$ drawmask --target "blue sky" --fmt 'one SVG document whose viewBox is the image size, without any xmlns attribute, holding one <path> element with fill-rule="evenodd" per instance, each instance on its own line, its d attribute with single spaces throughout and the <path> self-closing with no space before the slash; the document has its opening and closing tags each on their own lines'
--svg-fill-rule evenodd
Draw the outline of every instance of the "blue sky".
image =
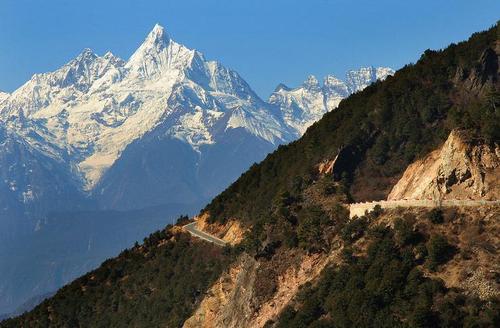
<svg viewBox="0 0 500 328">
<path fill-rule="evenodd" d="M 301 0 L 180 0 L 176 1 L 118 0 L 0 0 L 0 90 L 12 91 L 30 78 L 32 74 L 54 70 L 75 57 L 87 46 L 100 55 L 109 50 L 126 60 L 138 46 L 155 23 L 161 23 L 176 41 L 203 52 L 208 59 L 214 59 L 238 71 L 262 97 L 266 98 L 278 83 L 283 82 L 291 86 L 297 86 L 311 73 L 321 78 L 328 73 L 342 78 L 346 70 L 365 65 L 400 67 L 406 63 L 416 61 L 422 51 L 428 48 L 436 49 L 467 38 L 471 33 L 487 28 L 500 19 L 500 0 L 420 0 L 416 1 L 388 0 Z"/>
</svg>

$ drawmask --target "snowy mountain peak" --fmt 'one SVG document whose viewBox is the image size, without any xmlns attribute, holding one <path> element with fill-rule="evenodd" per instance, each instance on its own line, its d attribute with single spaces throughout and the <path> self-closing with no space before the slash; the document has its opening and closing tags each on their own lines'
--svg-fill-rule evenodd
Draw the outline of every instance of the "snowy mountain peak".
<svg viewBox="0 0 500 328">
<path fill-rule="evenodd" d="M 164 46 L 169 43 L 170 39 L 169 34 L 165 31 L 164 27 L 158 24 L 155 24 L 155 25 L 147 37 L 145 43 L 149 44 L 153 44 L 162 45 Z"/>
<path fill-rule="evenodd" d="M 275 88 L 274 92 L 278 92 L 282 90 L 289 91 L 292 89 L 290 88 L 286 85 L 282 83 L 281 83 Z"/>
<path fill-rule="evenodd" d="M 344 83 L 343 81 L 332 75 L 327 75 L 324 79 L 324 86 L 327 87 L 333 87 L 337 86 L 345 84 Z"/>
<path fill-rule="evenodd" d="M 380 67 L 376 68 L 372 66 L 368 67 L 363 67 L 357 70 L 351 70 L 346 73 L 346 82 L 352 93 L 357 92 L 362 90 L 372 83 L 378 80 L 383 80 L 389 76 L 394 74 L 394 70 L 390 68 L 384 67 Z"/>
<path fill-rule="evenodd" d="M 188 67 L 191 63 L 196 52 L 172 40 L 168 35 L 163 27 L 157 24 L 149 34 L 141 45 L 130 58 L 126 65 L 132 76 L 149 79 L 164 75 L 166 71 L 170 71 L 174 75 L 178 73 L 172 70 L 182 70 Z M 174 78 L 170 75 L 170 79 Z"/>
<path fill-rule="evenodd" d="M 10 94 L 5 92 L 0 91 L 0 104 L 10 96 Z"/>
<path fill-rule="evenodd" d="M 319 82 L 317 78 L 313 75 L 309 75 L 308 77 L 303 83 L 304 88 L 308 89 L 309 90 L 315 90 L 319 89 Z"/>
<path fill-rule="evenodd" d="M 327 75 L 324 80 L 321 88 L 317 79 L 312 74 L 299 88 L 291 89 L 281 84 L 277 87 L 269 99 L 270 103 L 279 107 L 286 125 L 299 135 L 303 134 L 309 126 L 322 117 L 325 113 L 334 109 L 338 106 L 342 99 L 346 98 L 352 93 L 362 90 L 370 84 L 378 80 L 382 80 L 395 72 L 392 69 L 383 67 L 376 68 L 372 67 L 364 67 L 357 70 L 347 71 L 345 81 L 343 81 L 332 75 Z"/>
<path fill-rule="evenodd" d="M 88 48 L 84 48 L 80 54 L 76 57 L 77 60 L 88 59 L 92 59 L 97 57 L 97 55 L 91 50 L 93 49 Z"/>
<path fill-rule="evenodd" d="M 14 121 L 20 133 L 31 144 L 45 153 L 49 152 L 56 158 L 66 161 L 72 172 L 77 172 L 87 190 L 92 189 L 128 146 L 153 131 L 162 130 L 162 137 L 178 139 L 198 152 L 224 138 L 227 133 L 243 134 L 268 145 L 275 145 L 292 140 L 295 136 L 290 131 L 275 108 L 263 101 L 238 74 L 215 61 L 207 61 L 202 54 L 172 40 L 161 25 L 156 25 L 127 62 L 108 52 L 102 57 L 87 49 L 56 71 L 42 74 L 37 74 L 10 97 L 0 95 L 0 121 Z"/>
</svg>

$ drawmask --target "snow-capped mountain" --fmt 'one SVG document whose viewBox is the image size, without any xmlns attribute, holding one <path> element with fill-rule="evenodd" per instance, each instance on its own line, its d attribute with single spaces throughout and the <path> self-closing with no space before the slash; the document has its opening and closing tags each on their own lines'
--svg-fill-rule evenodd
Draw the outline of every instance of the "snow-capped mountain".
<svg viewBox="0 0 500 328">
<path fill-rule="evenodd" d="M 285 124 L 277 108 L 263 101 L 237 73 L 214 61 L 206 60 L 203 55 L 174 41 L 161 26 L 156 25 L 129 60 L 120 59 L 109 52 L 100 56 L 87 49 L 56 71 L 35 75 L 21 87 L 10 94 L 0 93 L 0 250 L 17 244 L 17 240 L 32 239 L 39 235 L 58 235 L 63 227 L 81 214 L 66 214 L 54 224 L 53 212 L 112 209 L 144 211 L 134 212 L 128 216 L 155 216 L 148 222 L 144 221 L 140 227 L 154 231 L 181 214 L 194 214 L 212 197 L 224 189 L 252 164 L 261 160 L 279 144 L 291 141 L 296 137 Z M 25 276 L 23 294 L 7 286 L 14 286 L 13 279 L 0 282 L 0 309 L 16 306 L 32 287 L 33 293 L 52 291 L 68 280 L 56 280 L 53 272 L 75 272 L 69 279 L 81 273 L 88 263 L 83 250 L 76 252 L 65 267 L 50 268 L 33 276 Z M 141 237 L 134 226 L 141 217 L 124 224 L 119 235 L 121 245 L 128 245 Z M 92 264 L 112 255 L 106 252 L 117 247 L 111 242 L 101 244 Z M 10 269 L 7 254 L 1 253 L 0 276 L 17 277 Z M 96 224 L 87 227 L 81 222 L 90 239 L 101 232 L 102 225 Z M 75 245 L 87 244 L 83 233 L 66 237 Z M 105 213 L 104 217 L 115 216 L 117 225 L 122 214 Z M 16 259 L 30 255 L 14 251 Z M 28 267 L 19 265 L 18 269 L 26 271 Z M 60 244 L 58 249 L 64 249 L 69 245 Z M 39 261 L 50 262 L 46 256 Z"/>
<path fill-rule="evenodd" d="M 138 139 L 161 123 L 166 127 L 165 134 L 189 144 L 194 150 L 199 151 L 201 146 L 213 144 L 218 135 L 230 129 L 242 128 L 257 138 L 274 145 L 291 140 L 292 136 L 280 118 L 258 97 L 238 74 L 216 62 L 205 60 L 202 54 L 173 41 L 161 26 L 156 25 L 141 45 L 128 61 L 118 58 L 109 52 L 101 57 L 86 49 L 76 58 L 54 72 L 34 75 L 32 79 L 1 102 L 0 117 L 11 128 L 19 132 L 29 144 L 57 158 L 64 158 L 73 171 L 79 175 L 87 190 L 92 189 L 130 143 Z"/>
<path fill-rule="evenodd" d="M 378 80 L 384 80 L 389 76 L 394 74 L 395 72 L 392 68 L 384 67 L 376 67 L 378 68 L 370 67 L 364 67 L 357 70 L 351 70 L 346 73 L 346 77 L 345 81 L 351 93 L 357 92 L 362 90 L 374 82 Z"/>
<path fill-rule="evenodd" d="M 285 122 L 296 134 L 301 135 L 306 131 L 309 126 L 320 119 L 325 113 L 334 109 L 339 105 L 340 101 L 351 94 L 362 90 L 372 83 L 378 80 L 384 80 L 388 76 L 394 74 L 394 70 L 390 68 L 380 67 L 376 68 L 372 67 L 368 67 L 357 70 L 347 71 L 345 81 L 339 79 L 332 75 L 325 76 L 322 86 L 315 76 L 310 75 L 307 79 L 300 87 L 292 89 L 282 84 L 278 86 L 270 97 L 269 102 L 279 107 L 282 113 Z"/>
<path fill-rule="evenodd" d="M 0 91 L 0 103 L 4 100 L 9 97 L 9 94 L 5 92 Z"/>
</svg>

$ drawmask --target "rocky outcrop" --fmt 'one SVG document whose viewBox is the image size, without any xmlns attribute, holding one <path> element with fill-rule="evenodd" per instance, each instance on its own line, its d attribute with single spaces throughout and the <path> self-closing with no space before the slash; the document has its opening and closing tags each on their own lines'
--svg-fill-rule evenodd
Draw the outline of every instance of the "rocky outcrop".
<svg viewBox="0 0 500 328">
<path fill-rule="evenodd" d="M 473 199 L 496 200 L 500 195 L 500 148 L 497 144 L 493 146 L 469 136 L 464 131 L 452 131 L 442 147 L 410 165 L 388 196 L 388 200 L 434 200 L 457 199 Z"/>
<path fill-rule="evenodd" d="M 332 160 L 325 160 L 321 162 L 318 166 L 318 173 L 322 175 L 325 175 L 332 174 L 338 155 Z"/>
<path fill-rule="evenodd" d="M 205 328 L 228 327 L 263 327 L 269 321 L 275 319 L 284 308 L 295 296 L 303 284 L 315 280 L 328 263 L 339 260 L 340 245 L 337 239 L 335 249 L 329 254 L 299 254 L 291 252 L 277 256 L 277 263 L 269 263 L 257 260 L 245 254 L 239 260 L 227 273 L 223 274 L 211 288 L 195 312 L 184 324 L 185 328 L 201 327 Z M 273 282 L 270 288 L 269 281 Z M 263 297 L 263 292 L 268 295 Z"/>
<path fill-rule="evenodd" d="M 259 266 L 258 262 L 249 256 L 244 255 L 237 264 L 230 268 L 228 272 L 222 275 L 210 289 L 200 305 L 193 315 L 183 324 L 185 328 L 203 327 L 207 328 L 226 327 L 243 327 L 243 323 L 248 319 L 247 314 L 254 312 L 250 307 L 252 295 L 252 287 L 255 283 L 256 272 Z"/>
</svg>

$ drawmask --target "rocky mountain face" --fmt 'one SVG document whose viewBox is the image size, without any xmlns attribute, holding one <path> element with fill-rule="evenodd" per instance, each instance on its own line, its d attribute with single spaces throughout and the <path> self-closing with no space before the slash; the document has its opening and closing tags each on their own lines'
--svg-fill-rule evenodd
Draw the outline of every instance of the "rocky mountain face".
<svg viewBox="0 0 500 328">
<path fill-rule="evenodd" d="M 441 148 L 432 152 L 424 158 L 413 163 L 407 168 L 402 177 L 394 187 L 389 195 L 388 200 L 413 199 L 459 199 L 463 200 L 474 199 L 496 200 L 500 198 L 500 148 L 498 144 L 490 145 L 481 140 L 475 140 L 462 131 L 453 131 Z"/>
<path fill-rule="evenodd" d="M 336 108 L 339 104 L 341 100 L 347 97 L 351 94 L 362 90 L 369 85 L 379 80 L 384 80 L 389 76 L 394 74 L 394 69 L 383 67 L 365 67 L 358 70 L 347 71 L 344 81 L 339 79 L 332 75 L 327 75 L 321 85 L 315 76 L 309 76 L 300 87 L 294 88 L 290 88 L 283 84 L 280 84 L 269 98 L 269 102 L 279 107 L 282 113 L 286 125 L 298 134 L 302 135 L 310 125 L 319 120 L 326 113 Z"/>
</svg>

